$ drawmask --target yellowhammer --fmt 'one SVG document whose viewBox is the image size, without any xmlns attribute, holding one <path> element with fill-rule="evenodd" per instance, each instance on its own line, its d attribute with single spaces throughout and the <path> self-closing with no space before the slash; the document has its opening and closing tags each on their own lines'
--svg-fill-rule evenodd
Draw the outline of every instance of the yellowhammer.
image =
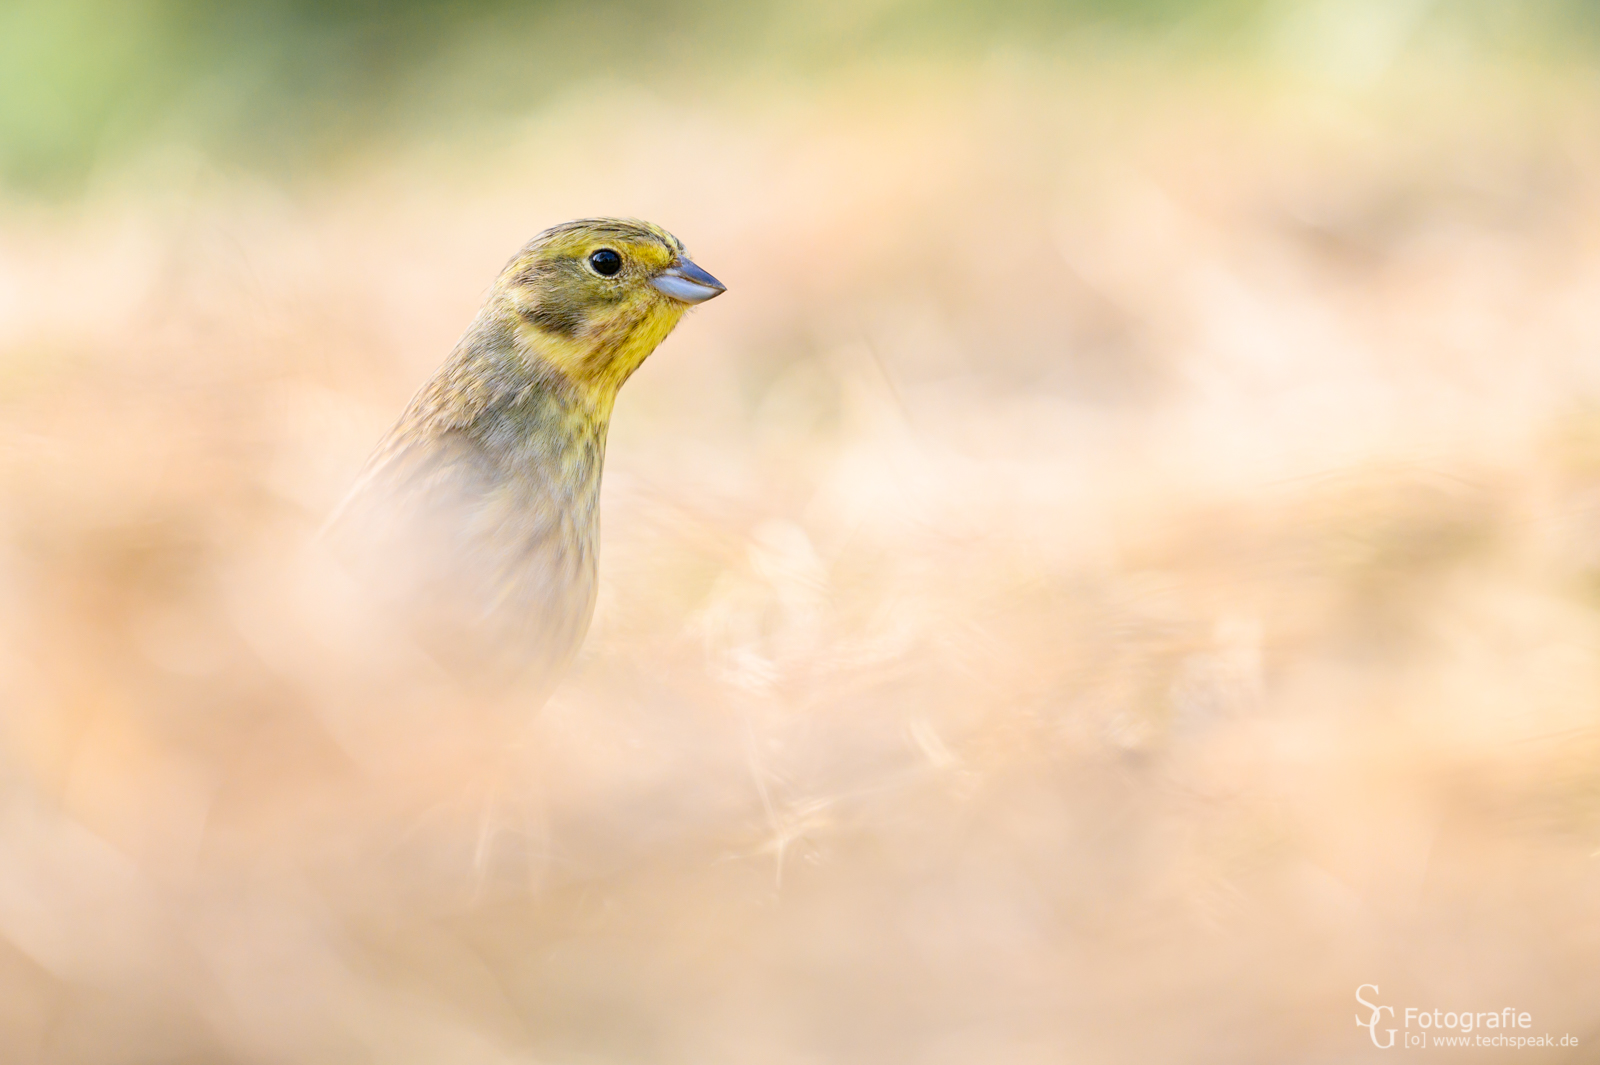
<svg viewBox="0 0 1600 1065">
<path fill-rule="evenodd" d="M 341 558 L 436 658 L 466 681 L 497 686 L 530 674 L 548 687 L 571 660 L 587 631 L 595 603 L 599 490 L 608 424 L 618 390 L 693 305 L 721 294 L 725 286 L 690 260 L 681 242 L 661 228 L 638 220 L 586 219 L 558 225 L 536 236 L 505 266 L 486 303 L 442 367 L 412 400 L 329 523 L 328 537 Z"/>
</svg>

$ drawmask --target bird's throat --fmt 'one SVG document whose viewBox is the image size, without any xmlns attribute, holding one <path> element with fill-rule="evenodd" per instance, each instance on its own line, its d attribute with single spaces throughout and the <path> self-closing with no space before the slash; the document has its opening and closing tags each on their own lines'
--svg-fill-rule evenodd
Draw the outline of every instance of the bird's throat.
<svg viewBox="0 0 1600 1065">
<path fill-rule="evenodd" d="M 556 371 L 581 393 L 586 405 L 602 423 L 609 420 L 618 390 L 680 321 L 687 308 L 675 301 L 652 300 L 633 306 L 621 306 L 589 323 L 585 328 L 567 336 L 547 329 L 525 319 L 517 321 L 516 330 L 518 345 L 531 365 Z"/>
</svg>

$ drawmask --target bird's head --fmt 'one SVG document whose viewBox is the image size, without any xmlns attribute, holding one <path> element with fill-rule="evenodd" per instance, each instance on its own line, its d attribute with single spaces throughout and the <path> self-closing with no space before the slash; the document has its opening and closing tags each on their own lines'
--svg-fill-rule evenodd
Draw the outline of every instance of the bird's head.
<svg viewBox="0 0 1600 1065">
<path fill-rule="evenodd" d="M 534 237 L 504 269 L 490 300 L 509 318 L 525 352 L 555 369 L 608 406 L 617 389 L 672 329 L 690 306 L 722 294 L 724 286 L 689 258 L 680 240 L 656 225 L 632 219 L 584 219 L 558 225 Z"/>
</svg>

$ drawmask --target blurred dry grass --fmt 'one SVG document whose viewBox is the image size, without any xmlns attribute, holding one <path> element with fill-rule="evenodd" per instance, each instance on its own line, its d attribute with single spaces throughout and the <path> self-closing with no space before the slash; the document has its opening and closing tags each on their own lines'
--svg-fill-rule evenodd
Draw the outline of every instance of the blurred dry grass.
<svg viewBox="0 0 1600 1065">
<path fill-rule="evenodd" d="M 1236 76 L 1118 66 L 1072 72 L 1003 54 L 973 68 L 911 67 L 691 112 L 625 89 L 573 98 L 471 152 L 382 154 L 292 194 L 171 153 L 65 207 L 6 206 L 0 230 L 0 1057 L 13 1062 L 967 1062 L 1347 1060 L 1372 1050 L 1350 1021 L 1356 984 L 1382 984 L 1385 1002 L 1533 1011 L 1541 1030 L 1600 1036 L 1600 730 L 1600 100 L 1578 75 L 1423 70 L 1376 99 Z M 509 251 L 544 224 L 591 212 L 640 214 L 671 227 L 731 291 L 688 320 L 623 393 L 609 451 L 601 609 L 579 671 L 491 771 L 472 752 L 489 725 L 419 662 L 378 658 L 307 540 L 409 394 L 443 356 Z"/>
</svg>

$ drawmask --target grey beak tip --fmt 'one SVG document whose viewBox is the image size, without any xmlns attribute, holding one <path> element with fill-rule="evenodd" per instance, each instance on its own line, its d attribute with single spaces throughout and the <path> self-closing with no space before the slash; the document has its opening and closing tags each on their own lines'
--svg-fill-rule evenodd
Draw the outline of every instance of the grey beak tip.
<svg viewBox="0 0 1600 1065">
<path fill-rule="evenodd" d="M 725 291 L 725 286 L 711 274 L 690 260 L 684 260 L 679 268 L 685 276 L 694 281 L 707 287 L 714 288 L 720 292 Z"/>
</svg>

